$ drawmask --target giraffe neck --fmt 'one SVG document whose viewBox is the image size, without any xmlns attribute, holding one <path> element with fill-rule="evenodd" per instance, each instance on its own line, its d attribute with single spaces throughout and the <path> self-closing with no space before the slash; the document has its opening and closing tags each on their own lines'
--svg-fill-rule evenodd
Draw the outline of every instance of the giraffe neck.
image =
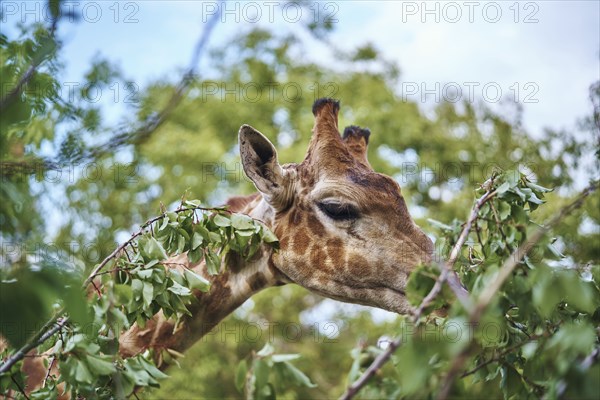
<svg viewBox="0 0 600 400">
<path fill-rule="evenodd" d="M 188 308 L 192 315 L 185 318 L 176 328 L 174 320 L 168 320 L 160 313 L 153 317 L 144 328 L 134 325 L 120 337 L 120 351 L 122 356 L 128 357 L 150 348 L 155 349 L 155 354 L 160 354 L 159 350 L 170 349 L 183 352 L 209 332 L 222 320 L 230 314 L 254 294 L 263 289 L 278 284 L 282 279 L 271 265 L 272 249 L 268 246 L 262 246 L 251 260 L 246 261 L 232 252 L 222 260 L 222 271 L 214 276 L 209 275 L 204 262 L 189 268 L 202 275 L 211 282 L 211 289 L 205 293 L 199 292 L 195 295 L 196 299 Z M 273 218 L 271 207 L 259 196 L 234 197 L 228 202 L 232 211 L 246 214 L 272 228 Z M 186 255 L 181 255 L 172 262 L 188 264 Z"/>
</svg>

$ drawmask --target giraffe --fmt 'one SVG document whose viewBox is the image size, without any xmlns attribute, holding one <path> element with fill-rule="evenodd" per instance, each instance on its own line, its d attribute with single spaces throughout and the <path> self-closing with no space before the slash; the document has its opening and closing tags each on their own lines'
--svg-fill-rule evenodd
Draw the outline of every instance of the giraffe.
<svg viewBox="0 0 600 400">
<path fill-rule="evenodd" d="M 315 119 L 312 135 L 305 158 L 300 164 L 279 165 L 276 148 L 264 135 L 249 125 L 242 125 L 238 134 L 243 170 L 259 192 L 250 195 L 234 197 L 227 201 L 231 211 L 243 213 L 266 224 L 280 239 L 280 248 L 276 251 L 265 245 L 250 260 L 245 261 L 230 252 L 224 261 L 226 267 L 219 275 L 209 275 L 203 262 L 191 266 L 185 254 L 170 259 L 168 265 L 172 268 L 182 268 L 182 263 L 211 281 L 210 292 L 196 294 L 197 301 L 188 307 L 192 315 L 177 326 L 160 313 L 147 322 L 145 327 L 134 325 L 120 336 L 120 355 L 130 357 L 150 348 L 158 355 L 164 348 L 183 352 L 207 333 L 254 294 L 268 287 L 293 283 L 300 285 L 315 293 L 337 300 L 376 307 L 402 314 L 410 313 L 412 309 L 404 294 L 409 273 L 419 264 L 431 261 L 433 244 L 411 218 L 397 182 L 390 177 L 374 172 L 366 158 L 370 131 L 356 126 L 348 126 L 341 137 L 338 128 L 339 101 L 326 98 L 315 101 L 312 109 Z M 39 358 L 29 358 L 25 368 L 28 373 L 28 391 L 38 386 L 46 373 Z"/>
</svg>

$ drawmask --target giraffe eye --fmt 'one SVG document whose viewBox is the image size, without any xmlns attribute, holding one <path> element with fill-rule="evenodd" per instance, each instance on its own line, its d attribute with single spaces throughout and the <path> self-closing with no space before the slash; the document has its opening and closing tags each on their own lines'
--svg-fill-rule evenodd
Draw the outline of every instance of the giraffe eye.
<svg viewBox="0 0 600 400">
<path fill-rule="evenodd" d="M 323 212 L 329 217 L 335 220 L 350 220 L 357 219 L 359 215 L 358 209 L 354 206 L 350 204 L 339 203 L 335 202 L 319 202 L 318 205 L 319 209 Z"/>
</svg>

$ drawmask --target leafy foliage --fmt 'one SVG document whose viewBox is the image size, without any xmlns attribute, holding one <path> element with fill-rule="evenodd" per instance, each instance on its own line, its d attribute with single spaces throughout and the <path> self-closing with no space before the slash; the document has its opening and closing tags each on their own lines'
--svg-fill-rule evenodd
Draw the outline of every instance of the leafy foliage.
<svg viewBox="0 0 600 400">
<path fill-rule="evenodd" d="M 577 269 L 565 263 L 565 257 L 553 247 L 552 238 L 544 238 L 519 264 L 494 301 L 477 320 L 472 320 L 470 311 L 454 300 L 451 290 L 443 290 L 428 311 L 444 307 L 449 308 L 448 315 L 441 317 L 431 317 L 415 325 L 407 317 L 397 330 L 403 339 L 402 347 L 395 353 L 395 372 L 370 383 L 364 392 L 380 396 L 425 397 L 441 393 L 445 378 L 460 357 L 468 357 L 460 380 L 452 387 L 451 396 L 486 396 L 510 398 L 568 397 L 589 398 L 598 391 L 598 365 L 592 362 L 600 350 L 600 332 L 598 328 L 600 312 L 600 286 L 598 265 Z M 544 202 L 544 195 L 551 191 L 529 181 L 525 175 L 514 171 L 508 171 L 487 181 L 479 191 L 493 190 L 494 195 L 480 210 L 466 246 L 462 251 L 456 266 L 459 276 L 477 307 L 477 300 L 496 278 L 500 268 L 507 259 L 514 256 L 515 249 L 524 244 L 539 225 L 535 221 L 533 212 Z M 432 288 L 439 275 L 438 267 L 422 266 L 411 274 L 407 287 L 407 296 L 416 308 Z M 435 223 L 441 230 L 441 238 L 436 244 L 445 260 L 462 230 L 460 223 L 456 220 L 450 225 Z M 351 376 L 356 377 L 356 360 Z"/>
<path fill-rule="evenodd" d="M 144 224 L 141 230 L 109 257 L 96 267 L 86 282 L 92 284 L 98 292 L 87 304 L 74 295 L 53 293 L 53 297 L 42 298 L 57 308 L 63 302 L 67 304 L 60 312 L 67 311 L 72 317 L 73 322 L 42 344 L 39 351 L 59 360 L 60 379 L 31 396 L 57 396 L 57 383 L 66 382 L 65 390 L 74 395 L 98 398 L 126 397 L 137 387 L 158 386 L 158 380 L 167 377 L 154 365 L 155 355 L 149 350 L 130 358 L 120 357 L 118 337 L 135 322 L 141 327 L 160 311 L 168 318 L 174 317 L 178 322 L 184 315 L 191 315 L 186 307 L 192 300 L 195 289 L 202 292 L 210 291 L 210 282 L 202 276 L 185 265 L 171 265 L 169 255 L 185 254 L 192 265 L 205 260 L 209 274 L 216 275 L 221 271 L 221 259 L 231 250 L 246 259 L 251 258 L 263 242 L 277 248 L 278 242 L 274 234 L 262 224 L 244 215 L 233 214 L 222 208 L 204 209 L 197 200 L 185 201 L 173 212 L 166 212 Z M 64 272 L 59 269 L 53 274 L 44 269 L 28 272 L 29 276 L 24 277 L 22 268 L 2 278 L 2 292 L 14 295 L 3 299 L 3 308 L 11 309 L 15 300 L 22 301 L 31 296 L 32 282 L 43 279 L 51 282 L 41 286 L 63 289 L 64 282 L 61 278 Z M 23 313 L 17 308 L 0 332 L 13 346 L 20 346 L 28 337 L 21 332 L 11 331 L 12 326 L 29 326 L 39 322 L 40 317 L 35 318 L 28 313 Z M 15 389 L 14 381 L 23 381 L 22 372 L 13 368 L 2 376 L 3 390 Z M 80 286 L 71 279 L 66 286 L 81 292 Z M 290 371 L 300 373 L 289 364 L 285 364 Z M 77 303 L 80 309 L 70 308 Z"/>
</svg>

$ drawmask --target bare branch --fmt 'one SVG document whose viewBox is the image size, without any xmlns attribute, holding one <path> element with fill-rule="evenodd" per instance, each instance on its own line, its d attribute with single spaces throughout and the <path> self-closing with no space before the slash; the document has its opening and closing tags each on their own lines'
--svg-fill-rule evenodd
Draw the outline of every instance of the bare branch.
<svg viewBox="0 0 600 400">
<path fill-rule="evenodd" d="M 360 377 L 348 387 L 345 393 L 340 398 L 340 400 L 347 400 L 353 398 L 368 381 L 388 360 L 395 351 L 401 344 L 401 339 L 397 338 L 397 339 L 390 341 L 385 351 L 377 356 L 376 358 Z"/>
</svg>

